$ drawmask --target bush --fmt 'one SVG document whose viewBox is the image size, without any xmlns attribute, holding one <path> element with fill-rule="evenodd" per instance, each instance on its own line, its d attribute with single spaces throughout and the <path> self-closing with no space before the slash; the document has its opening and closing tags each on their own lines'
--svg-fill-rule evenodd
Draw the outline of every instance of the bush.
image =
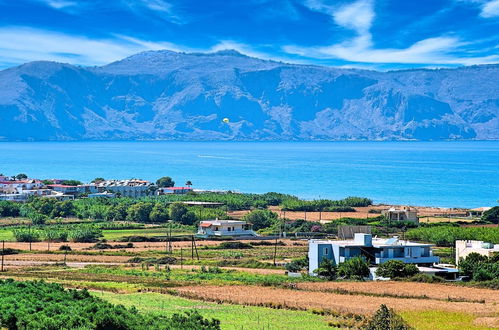
<svg viewBox="0 0 499 330">
<path fill-rule="evenodd" d="M 14 229 L 13 232 L 14 236 L 17 242 L 35 242 L 40 241 L 40 233 L 39 231 L 25 228 Z"/>
<path fill-rule="evenodd" d="M 415 275 L 419 272 L 418 268 L 412 264 L 407 264 L 399 260 L 389 260 L 379 265 L 376 271 L 376 275 L 381 277 L 392 278 L 390 279 L 399 278 L 404 278 L 409 277 Z"/>
<path fill-rule="evenodd" d="M 297 273 L 295 272 L 300 272 L 302 269 L 307 267 L 308 265 L 308 257 L 304 258 L 298 259 L 296 259 L 286 265 L 285 267 L 287 271 Z"/>
<path fill-rule="evenodd" d="M 88 225 L 79 225 L 81 226 L 76 226 L 72 228 L 69 232 L 68 236 L 71 241 L 76 242 L 87 242 L 85 243 L 96 242 L 102 235 L 102 230 L 96 226 Z"/>
<path fill-rule="evenodd" d="M 71 247 L 68 245 L 61 245 L 59 248 L 60 251 L 72 251 Z"/>
<path fill-rule="evenodd" d="M 324 257 L 319 265 L 318 269 L 313 271 L 318 274 L 317 275 L 329 280 L 333 280 L 336 279 L 338 273 L 338 269 L 337 268 L 333 261 L 328 259 Z"/>
<path fill-rule="evenodd" d="M 0 255 L 9 255 L 18 254 L 20 251 L 16 249 L 8 248 L 3 248 L 5 249 L 0 249 Z"/>
<path fill-rule="evenodd" d="M 360 257 L 355 257 L 350 259 L 349 259 L 344 262 L 339 264 L 338 269 L 338 273 L 341 277 L 349 279 L 362 279 L 370 275 L 369 265 L 364 258 Z"/>
<path fill-rule="evenodd" d="M 230 241 L 226 242 L 223 242 L 217 246 L 217 249 L 250 249 L 254 247 L 250 244 L 245 243 L 237 241 Z"/>
<path fill-rule="evenodd" d="M 273 212 L 269 210 L 254 210 L 244 216 L 243 220 L 248 222 L 252 224 L 254 230 L 258 230 L 266 228 L 271 226 L 277 221 L 278 217 L 277 213 Z"/>
<path fill-rule="evenodd" d="M 399 316 L 395 313 L 393 309 L 388 308 L 386 305 L 382 304 L 370 320 L 365 328 L 367 330 L 407 330 L 412 328 Z"/>
<path fill-rule="evenodd" d="M 407 281 L 411 282 L 430 283 L 442 283 L 446 280 L 438 276 L 425 274 L 421 273 L 418 273 L 406 279 Z"/>
</svg>

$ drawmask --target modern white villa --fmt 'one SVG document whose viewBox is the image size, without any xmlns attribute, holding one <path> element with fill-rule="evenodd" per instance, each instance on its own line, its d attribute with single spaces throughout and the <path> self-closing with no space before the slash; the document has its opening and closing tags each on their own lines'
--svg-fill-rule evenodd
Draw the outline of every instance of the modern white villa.
<svg viewBox="0 0 499 330">
<path fill-rule="evenodd" d="M 356 233 L 353 240 L 310 240 L 308 253 L 309 261 L 309 273 L 313 274 L 315 270 L 319 267 L 320 262 L 325 258 L 331 260 L 337 265 L 351 258 L 361 256 L 365 258 L 370 264 L 375 266 L 390 260 L 399 260 L 405 263 L 409 263 L 428 268 L 439 262 L 439 256 L 434 256 L 430 244 L 426 244 L 400 240 L 396 237 L 388 239 L 373 238 L 371 234 Z"/>
<path fill-rule="evenodd" d="M 244 222 L 246 221 L 224 220 L 220 220 L 216 219 L 216 220 L 201 221 L 198 228 L 197 236 L 205 238 L 212 237 L 231 237 L 254 236 L 258 236 L 251 228 L 251 224 Z"/>
<path fill-rule="evenodd" d="M 455 258 L 456 265 L 459 265 L 460 259 L 465 258 L 471 253 L 477 253 L 484 256 L 491 257 L 495 255 L 495 254 L 499 254 L 499 244 L 495 244 L 489 243 L 483 241 L 469 240 L 457 240 L 455 243 L 455 249 L 456 253 Z"/>
</svg>

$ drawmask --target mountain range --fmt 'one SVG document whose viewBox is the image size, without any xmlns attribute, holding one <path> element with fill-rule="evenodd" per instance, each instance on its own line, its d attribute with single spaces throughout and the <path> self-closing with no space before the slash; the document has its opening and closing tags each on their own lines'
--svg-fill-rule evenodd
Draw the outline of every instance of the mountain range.
<svg viewBox="0 0 499 330">
<path fill-rule="evenodd" d="M 84 67 L 45 61 L 37 61 L 0 71 L 0 141 L 79 140 L 432 140 L 455 139 L 499 139 L 499 64 L 442 69 L 418 69 L 382 72 L 308 65 L 290 64 L 253 58 L 231 50 L 213 53 L 180 53 L 169 51 L 147 51 L 101 67 Z"/>
</svg>

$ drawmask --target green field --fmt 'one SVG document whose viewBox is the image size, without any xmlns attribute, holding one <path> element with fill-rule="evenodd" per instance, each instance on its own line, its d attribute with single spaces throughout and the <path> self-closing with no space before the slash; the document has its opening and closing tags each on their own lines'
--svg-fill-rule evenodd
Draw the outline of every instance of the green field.
<svg viewBox="0 0 499 330">
<path fill-rule="evenodd" d="M 134 306 L 141 311 L 145 312 L 169 315 L 183 311 L 192 310 L 196 310 L 203 316 L 207 318 L 215 318 L 220 320 L 222 329 L 333 329 L 326 323 L 326 317 L 314 314 L 304 311 L 294 311 L 261 307 L 235 305 L 229 304 L 220 304 L 191 300 L 164 294 L 152 293 L 120 294 L 105 292 L 95 292 L 95 296 L 105 299 L 114 304 L 121 304 L 127 307 Z"/>
<path fill-rule="evenodd" d="M 168 232 L 168 228 L 162 227 L 155 227 L 151 228 L 147 228 L 127 229 L 103 229 L 103 236 L 105 240 L 112 241 L 118 241 L 124 237 L 131 236 L 166 236 Z M 183 230 L 176 230 L 172 230 L 172 234 L 177 235 L 191 235 L 194 233 Z"/>
<path fill-rule="evenodd" d="M 13 233 L 11 229 L 0 229 L 0 241 L 15 241 Z"/>
<path fill-rule="evenodd" d="M 464 329 L 475 330 L 490 329 L 489 327 L 476 325 L 472 322 L 476 319 L 476 316 L 470 314 L 446 311 L 407 311 L 399 313 L 409 324 L 416 329 L 427 330 L 435 330 L 439 329 L 444 330 L 459 330 Z"/>
</svg>

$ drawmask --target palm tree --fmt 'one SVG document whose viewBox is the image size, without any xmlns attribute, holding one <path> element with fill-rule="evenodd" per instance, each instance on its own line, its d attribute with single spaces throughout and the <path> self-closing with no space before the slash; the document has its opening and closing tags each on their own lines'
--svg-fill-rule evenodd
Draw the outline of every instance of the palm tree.
<svg viewBox="0 0 499 330">
<path fill-rule="evenodd" d="M 185 185 L 189 187 L 192 186 L 192 182 L 189 180 L 187 181 L 186 181 Z"/>
</svg>

